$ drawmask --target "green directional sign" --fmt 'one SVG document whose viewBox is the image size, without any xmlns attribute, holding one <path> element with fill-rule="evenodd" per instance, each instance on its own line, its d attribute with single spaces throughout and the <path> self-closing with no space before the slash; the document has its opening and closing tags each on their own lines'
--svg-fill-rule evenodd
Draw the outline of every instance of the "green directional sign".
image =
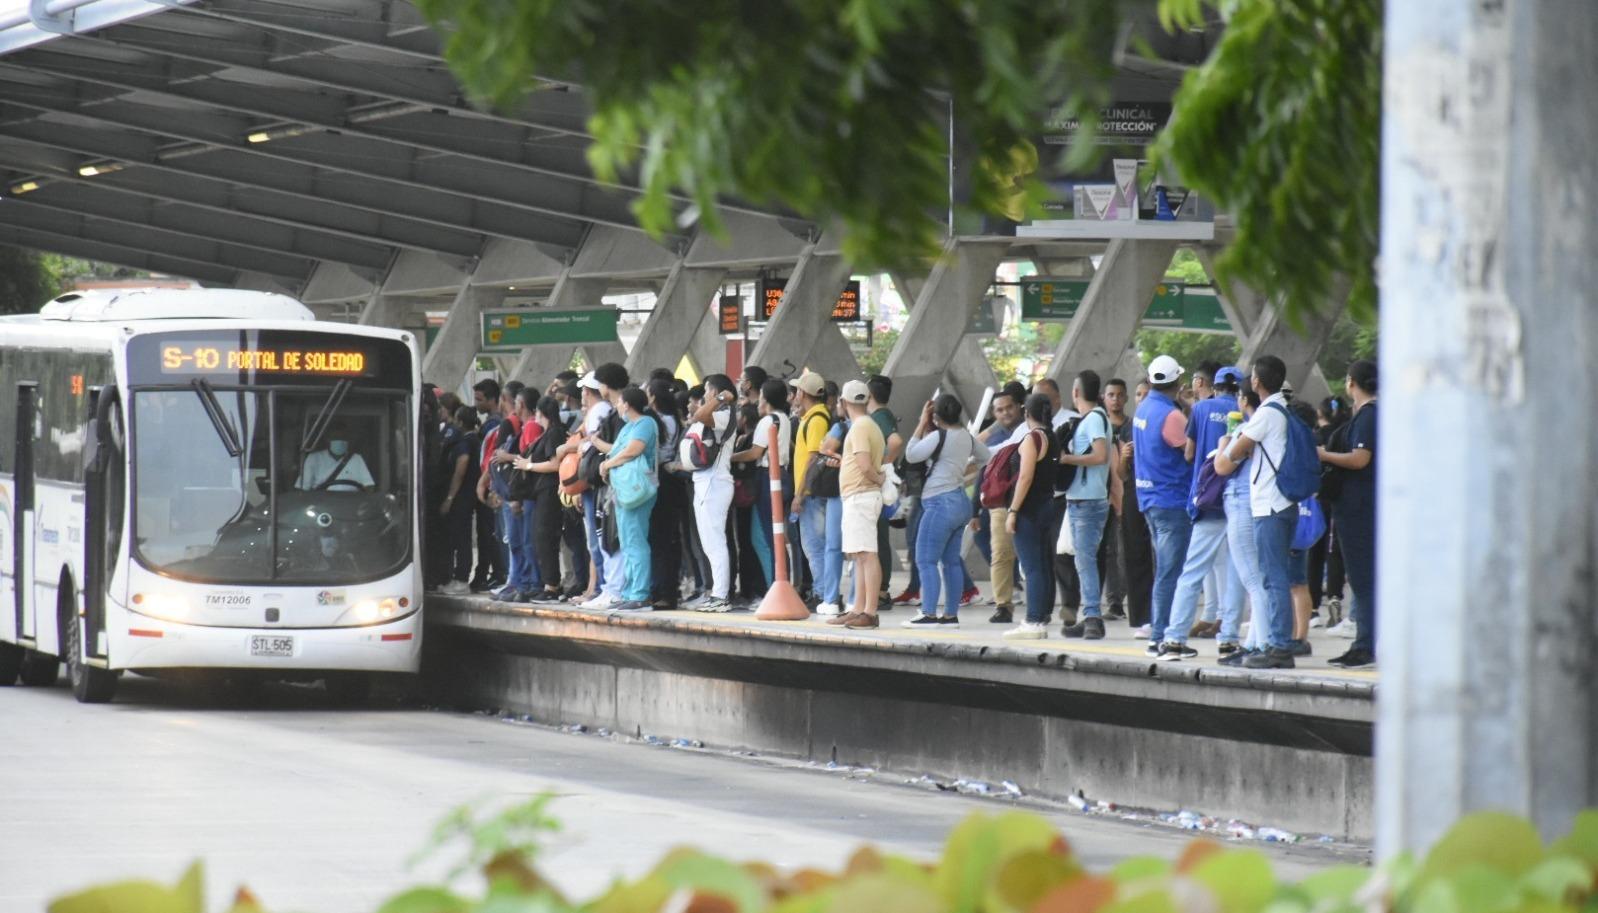
<svg viewBox="0 0 1598 913">
<path fill-rule="evenodd" d="M 1188 287 L 1184 294 L 1182 328 L 1189 331 L 1231 333 L 1232 328 L 1221 305 L 1219 296 L 1212 289 Z"/>
<path fill-rule="evenodd" d="M 618 340 L 617 327 L 619 311 L 609 307 L 566 309 L 529 308 L 484 310 L 481 316 L 481 350 L 487 352 L 517 351 L 528 346 L 557 344 L 565 345 L 613 342 Z"/>
<path fill-rule="evenodd" d="M 1091 280 L 1084 279 L 1042 277 L 1030 277 L 1022 281 L 1022 318 L 1028 320 L 1069 320 L 1081 304 Z"/>
<path fill-rule="evenodd" d="M 1156 286 L 1153 300 L 1143 319 L 1143 325 L 1148 326 L 1178 328 L 1184 325 L 1185 284 L 1175 282 L 1165 282 Z"/>
</svg>

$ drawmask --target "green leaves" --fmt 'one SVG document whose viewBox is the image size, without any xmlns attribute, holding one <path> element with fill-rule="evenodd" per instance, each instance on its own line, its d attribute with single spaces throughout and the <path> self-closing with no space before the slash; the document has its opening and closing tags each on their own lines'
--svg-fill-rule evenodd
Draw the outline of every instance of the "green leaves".
<svg viewBox="0 0 1598 913">
<path fill-rule="evenodd" d="M 48 913 L 204 913 L 204 871 L 200 862 L 189 867 L 176 885 L 170 888 L 150 881 L 127 881 L 91 889 L 53 901 L 48 908 Z"/>
</svg>

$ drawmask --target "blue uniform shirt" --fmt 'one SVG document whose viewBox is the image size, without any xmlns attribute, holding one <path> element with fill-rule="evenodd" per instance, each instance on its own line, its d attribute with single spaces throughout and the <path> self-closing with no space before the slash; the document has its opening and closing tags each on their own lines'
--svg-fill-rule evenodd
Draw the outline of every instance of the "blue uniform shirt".
<svg viewBox="0 0 1598 913">
<path fill-rule="evenodd" d="M 1207 456 L 1217 448 L 1220 439 L 1225 436 L 1228 413 L 1239 410 L 1236 400 L 1230 396 L 1218 395 L 1194 405 L 1189 422 L 1187 436 L 1195 445 L 1189 501 L 1196 495 L 1200 470 Z"/>
<path fill-rule="evenodd" d="M 1150 391 L 1138 408 L 1133 421 L 1134 462 L 1139 509 L 1145 512 L 1152 508 L 1185 509 L 1188 503 L 1192 470 L 1181 447 L 1172 447 L 1164 438 L 1163 428 L 1168 416 L 1179 408 L 1169 397 L 1158 391 Z"/>
</svg>

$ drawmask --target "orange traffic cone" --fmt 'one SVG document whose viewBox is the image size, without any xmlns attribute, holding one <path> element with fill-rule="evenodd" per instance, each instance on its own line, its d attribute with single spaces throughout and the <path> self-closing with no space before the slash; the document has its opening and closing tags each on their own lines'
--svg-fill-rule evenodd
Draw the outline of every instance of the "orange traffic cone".
<svg viewBox="0 0 1598 913">
<path fill-rule="evenodd" d="M 789 579 L 786 519 L 782 501 L 783 488 L 782 484 L 778 430 L 778 423 L 773 422 L 770 427 L 767 451 L 770 468 L 770 495 L 772 506 L 776 579 L 765 595 L 755 617 L 760 620 L 807 620 L 811 613 Z"/>
</svg>

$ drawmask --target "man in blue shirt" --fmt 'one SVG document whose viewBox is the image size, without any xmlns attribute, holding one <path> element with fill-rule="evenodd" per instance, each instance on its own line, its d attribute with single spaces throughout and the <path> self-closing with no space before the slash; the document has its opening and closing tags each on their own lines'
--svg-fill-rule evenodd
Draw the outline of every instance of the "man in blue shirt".
<svg viewBox="0 0 1598 913">
<path fill-rule="evenodd" d="M 1081 620 L 1063 627 L 1062 636 L 1103 639 L 1104 628 L 1101 612 L 1101 544 L 1109 513 L 1109 472 L 1111 427 L 1107 413 L 1100 402 L 1101 380 L 1096 371 L 1084 370 L 1077 377 L 1073 386 L 1073 401 L 1082 418 L 1077 422 L 1070 449 L 1059 457 L 1060 464 L 1077 467 L 1065 495 L 1074 546 L 1075 561 L 1082 603 Z"/>
<path fill-rule="evenodd" d="M 1186 458 L 1186 419 L 1176 400 L 1184 368 L 1172 357 L 1163 355 L 1154 359 L 1149 368 L 1150 391 L 1140 404 L 1133 420 L 1133 453 L 1138 504 L 1148 523 L 1155 554 L 1155 572 L 1152 599 L 1151 637 L 1145 653 L 1156 657 L 1168 625 L 1177 581 L 1184 564 L 1193 525 L 1187 511 L 1192 469 Z"/>
<path fill-rule="evenodd" d="M 1219 639 L 1222 645 L 1235 645 L 1239 638 L 1243 601 L 1241 581 L 1232 570 L 1227 537 L 1227 519 L 1223 509 L 1199 510 L 1194 504 L 1202 467 L 1226 434 L 1228 414 L 1238 410 L 1237 393 L 1243 378 L 1236 367 L 1224 367 L 1214 373 L 1212 380 L 1214 395 L 1197 403 L 1193 408 L 1188 425 L 1187 457 L 1192 461 L 1191 485 L 1187 511 L 1194 522 L 1185 561 L 1177 586 L 1158 658 L 1167 661 L 1194 657 L 1198 653 L 1187 645 L 1197 603 L 1206 577 L 1217 567 L 1221 572 L 1221 625 Z"/>
</svg>

